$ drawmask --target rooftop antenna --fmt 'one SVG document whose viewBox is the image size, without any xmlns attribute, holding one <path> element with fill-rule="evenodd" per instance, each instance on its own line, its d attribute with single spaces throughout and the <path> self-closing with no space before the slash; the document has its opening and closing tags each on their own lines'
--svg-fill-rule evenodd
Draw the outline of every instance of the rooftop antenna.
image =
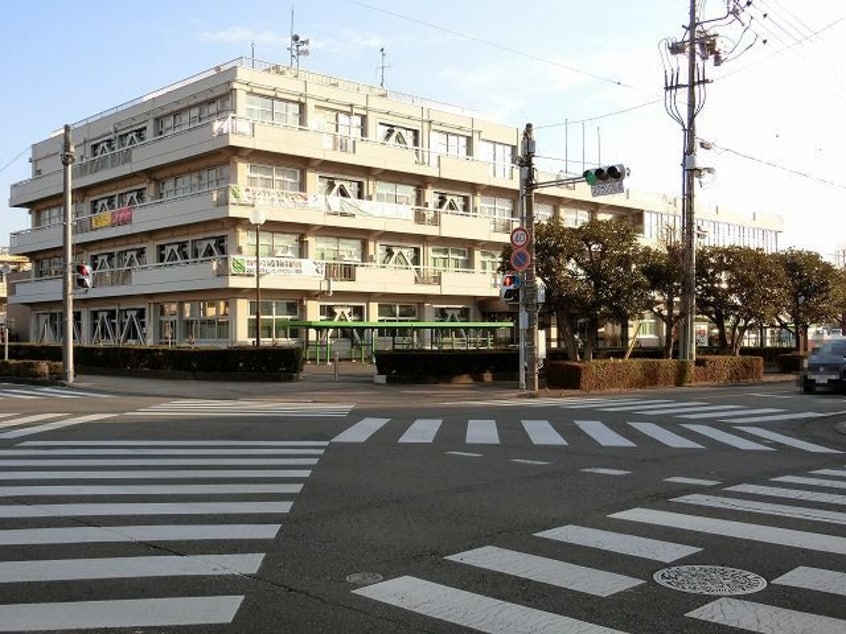
<svg viewBox="0 0 846 634">
<path fill-rule="evenodd" d="M 384 47 L 380 48 L 381 60 L 380 72 L 381 71 L 380 87 L 384 88 L 385 82 L 385 71 L 387 67 L 385 62 L 386 58 L 386 55 Z"/>
<path fill-rule="evenodd" d="M 310 40 L 301 38 L 293 29 L 294 21 L 294 5 L 292 1 L 291 9 L 290 40 L 290 45 L 288 49 L 290 53 L 290 67 L 296 67 L 297 77 L 299 73 L 299 60 L 300 56 L 309 56 L 309 51 L 308 46 Z"/>
</svg>

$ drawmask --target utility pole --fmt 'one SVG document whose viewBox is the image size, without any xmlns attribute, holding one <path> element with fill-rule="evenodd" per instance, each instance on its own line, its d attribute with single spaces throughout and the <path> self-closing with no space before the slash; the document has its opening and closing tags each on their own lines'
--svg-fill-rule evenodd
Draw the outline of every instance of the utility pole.
<svg viewBox="0 0 846 634">
<path fill-rule="evenodd" d="M 63 237 L 65 274 L 63 280 L 64 329 L 63 344 L 63 367 L 66 384 L 71 385 L 74 380 L 73 337 L 73 283 L 74 267 L 72 251 L 72 225 L 73 221 L 72 204 L 72 168 L 75 158 L 70 125 L 64 125 L 63 145 L 61 159 L 63 165 L 64 189 L 63 217 L 64 233 Z"/>
<path fill-rule="evenodd" d="M 524 199 L 524 226 L 528 229 L 530 238 L 526 246 L 529 264 L 526 270 L 525 279 L 520 295 L 520 320 L 525 315 L 526 326 L 525 359 L 525 366 L 521 368 L 521 372 L 525 372 L 525 385 L 528 392 L 536 395 L 539 389 L 538 380 L 538 313 L 535 250 L 535 225 L 534 202 L 535 178 L 533 158 L 535 153 L 535 142 L 533 136 L 533 124 L 527 123 L 524 130 L 521 146 L 521 154 L 524 162 L 521 168 L 521 180 Z"/>
<path fill-rule="evenodd" d="M 712 59 L 716 67 L 730 60 L 718 47 L 718 34 L 709 32 L 704 26 L 708 23 L 718 23 L 723 29 L 735 22 L 743 26 L 743 31 L 738 38 L 726 38 L 735 44 L 727 56 L 737 57 L 750 47 L 742 48 L 739 44 L 750 28 L 744 23 L 743 14 L 747 6 L 735 0 L 728 1 L 726 15 L 712 20 L 700 21 L 697 15 L 697 0 L 689 0 L 689 18 L 684 39 L 668 41 L 666 48 L 669 56 L 686 55 L 686 82 L 681 80 L 678 68 L 665 70 L 665 111 L 680 124 L 684 133 L 681 236 L 682 250 L 682 277 L 681 310 L 682 318 L 679 342 L 679 358 L 695 362 L 697 346 L 695 328 L 696 306 L 695 296 L 696 244 L 697 233 L 695 215 L 695 182 L 704 172 L 713 173 L 714 169 L 703 167 L 697 159 L 696 117 L 703 107 L 705 94 L 705 86 L 712 81 L 706 78 L 705 61 Z M 677 101 L 683 88 L 686 104 L 684 112 Z"/>
<path fill-rule="evenodd" d="M 682 229 L 684 249 L 684 271 L 682 295 L 683 295 L 684 329 L 680 344 L 680 357 L 686 360 L 695 361 L 696 355 L 695 319 L 696 312 L 695 289 L 696 244 L 695 239 L 695 202 L 694 175 L 696 153 L 695 138 L 695 119 L 697 112 L 696 85 L 694 80 L 697 68 L 696 60 L 696 31 L 697 27 L 696 8 L 696 0 L 690 0 L 688 34 L 687 117 L 686 115 L 684 160 L 683 209 Z"/>
</svg>

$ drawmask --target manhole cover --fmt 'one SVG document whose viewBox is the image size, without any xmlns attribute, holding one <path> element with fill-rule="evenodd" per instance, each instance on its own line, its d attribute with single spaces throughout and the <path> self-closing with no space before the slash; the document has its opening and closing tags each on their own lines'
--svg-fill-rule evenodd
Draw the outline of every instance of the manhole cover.
<svg viewBox="0 0 846 634">
<path fill-rule="evenodd" d="M 732 568 L 710 565 L 685 565 L 661 569 L 654 574 L 653 578 L 658 584 L 671 589 L 689 593 L 711 595 L 741 595 L 754 593 L 764 589 L 767 585 L 766 579 L 751 572 Z"/>
<path fill-rule="evenodd" d="M 367 585 L 381 581 L 383 577 L 377 573 L 369 572 L 359 572 L 351 574 L 346 577 L 347 582 L 358 585 Z"/>
</svg>

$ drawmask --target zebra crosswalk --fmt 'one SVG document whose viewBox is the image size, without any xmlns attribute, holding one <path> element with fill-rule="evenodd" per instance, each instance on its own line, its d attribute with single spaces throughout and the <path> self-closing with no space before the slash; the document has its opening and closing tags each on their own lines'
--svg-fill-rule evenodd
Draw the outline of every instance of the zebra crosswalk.
<svg viewBox="0 0 846 634">
<path fill-rule="evenodd" d="M 232 623 L 247 591 L 241 577 L 257 573 L 271 544 L 328 443 L 320 441 L 29 441 L 0 452 L 0 496 L 7 502 L 0 506 L 0 546 L 26 547 L 26 561 L 14 558 L 14 550 L 0 550 L 0 583 L 5 588 L 0 603 L 0 632 L 15 632 L 216 625 Z M 70 589 L 68 582 L 121 579 L 120 586 L 86 585 L 85 601 Z M 137 544 L 168 543 L 167 552 L 148 553 L 137 548 Z M 38 582 L 47 601 L 31 601 L 32 582 Z M 173 582 L 190 579 L 190 597 Z M 84 545 L 86 558 L 73 556 Z"/>
<path fill-rule="evenodd" d="M 71 389 L 60 387 L 38 386 L 30 386 L 21 384 L 5 383 L 0 383 L 0 400 L 53 398 L 58 399 L 103 398 L 114 398 L 110 394 Z"/>
<path fill-rule="evenodd" d="M 233 400 L 211 399 L 181 399 L 155 405 L 132 412 L 132 414 L 145 417 L 235 416 L 268 417 L 340 417 L 347 416 L 355 404 L 344 404 L 309 402 L 292 402 L 238 399 Z"/>
<path fill-rule="evenodd" d="M 607 448 L 635 448 L 650 443 L 674 449 L 705 449 L 712 445 L 748 451 L 772 452 L 778 447 L 813 453 L 840 454 L 841 450 L 806 441 L 794 436 L 753 425 L 735 425 L 728 430 L 701 423 L 687 423 L 664 425 L 652 422 L 636 421 L 612 424 L 596 420 L 579 419 L 551 421 L 547 419 L 521 419 L 519 427 L 511 423 L 498 424 L 495 419 L 470 419 L 458 422 L 439 418 L 420 418 L 408 421 L 366 416 L 332 438 L 330 442 L 340 444 L 359 444 L 374 440 L 405 445 L 433 444 L 438 442 L 438 436 L 444 429 L 445 443 L 479 446 L 503 445 L 502 435 L 508 434 L 511 443 L 543 447 L 567 447 L 576 442 Z"/>
<path fill-rule="evenodd" d="M 7 440 L 49 431 L 79 424 L 104 420 L 116 416 L 112 414 L 99 413 L 73 416 L 66 413 L 43 413 L 28 415 L 23 415 L 12 413 L 0 413 L 0 440 Z"/>
<path fill-rule="evenodd" d="M 714 421 L 740 424 L 807 420 L 827 415 L 819 412 L 792 412 L 784 408 L 766 407 L 754 407 L 726 404 L 716 404 L 699 401 L 676 401 L 669 399 L 654 399 L 607 397 L 568 398 L 510 399 L 498 399 L 472 402 L 473 406 L 479 407 L 528 408 L 557 408 L 569 410 L 594 410 L 602 412 L 627 413 L 652 416 L 665 416 L 687 420 L 710 419 Z M 467 402 L 449 402 L 445 406 L 466 406 Z"/>
<path fill-rule="evenodd" d="M 805 474 L 775 477 L 765 484 L 754 482 L 728 486 L 713 494 L 689 494 L 609 514 L 595 523 L 565 524 L 534 532 L 528 540 L 517 536 L 518 548 L 486 542 L 469 550 L 446 555 L 439 565 L 427 566 L 425 575 L 403 574 L 352 590 L 362 600 L 384 604 L 417 616 L 414 622 L 419 627 L 421 617 L 490 634 L 549 634 L 568 631 L 583 634 L 624 634 L 615 605 L 661 605 L 661 631 L 707 631 L 708 626 L 730 626 L 733 630 L 771 634 L 838 634 L 846 631 L 842 601 L 846 594 L 846 537 L 842 532 L 846 514 L 808 504 L 845 505 L 846 496 L 816 489 L 846 489 L 846 469 L 824 469 Z M 772 548 L 779 556 L 757 558 L 767 570 L 744 570 L 743 542 Z M 571 593 L 604 601 L 588 611 L 578 609 L 585 602 L 566 599 Z M 715 560 L 721 565 L 677 565 L 694 557 L 696 562 Z M 482 580 L 496 574 L 496 597 L 485 594 L 493 587 Z M 771 497 L 790 499 L 798 504 L 772 504 L 765 500 Z M 548 587 L 556 590 L 555 600 L 533 606 L 549 593 Z M 685 601 L 674 601 L 669 592 L 685 592 Z M 674 508 L 681 505 L 695 505 L 695 514 Z M 725 519 L 725 509 L 733 509 L 740 519 Z M 762 592 L 768 584 L 779 587 L 779 592 Z M 801 605 L 815 605 L 815 612 L 796 609 Z M 715 482 L 690 482 L 702 486 L 720 486 Z M 505 587 L 513 590 L 515 597 L 503 596 Z M 746 516 L 773 518 L 749 521 Z M 749 598 L 760 591 L 759 600 Z"/>
</svg>

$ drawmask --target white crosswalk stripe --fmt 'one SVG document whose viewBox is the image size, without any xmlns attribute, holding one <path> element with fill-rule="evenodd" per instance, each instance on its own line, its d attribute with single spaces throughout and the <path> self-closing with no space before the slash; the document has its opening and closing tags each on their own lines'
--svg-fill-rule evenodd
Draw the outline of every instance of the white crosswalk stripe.
<svg viewBox="0 0 846 634">
<path fill-rule="evenodd" d="M 91 398 L 115 398 L 111 394 L 92 392 L 69 388 L 52 387 L 44 386 L 30 386 L 8 383 L 0 383 L 0 399 L 24 399 L 22 400 L 45 398 L 68 399 Z"/>
<path fill-rule="evenodd" d="M 51 421 L 29 426 L 32 423 L 54 419 L 69 415 L 62 413 L 46 413 L 0 421 L 0 427 L 12 429 L 0 433 L 0 439 L 13 439 L 80 424 L 99 421 L 111 418 L 116 414 L 91 414 Z"/>
<path fill-rule="evenodd" d="M 516 430 L 527 445 L 541 447 L 568 447 L 580 440 L 587 440 L 599 447 L 633 449 L 653 443 L 672 449 L 687 450 L 703 450 L 709 447 L 705 440 L 721 448 L 730 447 L 738 450 L 773 452 L 780 448 L 815 453 L 843 453 L 842 451 L 755 426 L 735 426 L 731 432 L 700 423 L 685 423 L 668 428 L 653 422 L 639 421 L 619 423 L 616 427 L 598 420 L 577 420 L 552 422 L 546 419 L 520 419 L 518 428 L 515 424 L 499 424 L 495 419 L 468 419 L 462 439 L 456 438 L 453 430 L 452 441 L 474 446 L 483 445 L 496 446 L 502 444 L 501 432 L 512 434 Z M 416 445 L 449 442 L 438 437 L 447 435 L 444 428 L 459 429 L 455 424 L 444 425 L 444 419 L 419 418 L 408 423 L 387 418 L 366 418 L 360 420 L 332 438 L 331 443 L 359 444 L 386 440 L 402 445 Z M 761 438 L 776 446 L 764 445 L 750 437 Z M 400 434 L 396 429 L 401 424 L 403 428 Z"/>
<path fill-rule="evenodd" d="M 227 400 L 183 399 L 155 405 L 128 413 L 136 416 L 151 417 L 189 417 L 193 416 L 248 417 L 270 417 L 274 418 L 285 417 L 345 417 L 354 408 L 355 404 L 345 404 L 306 402 L 294 402 L 251 400 Z"/>
<path fill-rule="evenodd" d="M 808 522 L 843 523 L 845 514 L 806 506 L 774 505 L 756 500 L 755 496 L 777 496 L 808 502 L 844 505 L 846 496 L 802 489 L 787 489 L 755 483 L 726 486 L 726 493 L 743 493 L 747 498 L 693 495 L 670 499 L 665 503 L 688 502 L 705 505 L 705 510 L 693 515 L 648 508 L 633 508 L 609 514 L 606 519 L 618 525 L 618 530 L 570 524 L 536 532 L 532 535 L 562 547 L 538 547 L 542 554 L 523 538 L 519 551 L 492 543 L 444 557 L 445 562 L 464 564 L 519 583 L 496 583 L 497 599 L 474 592 L 472 587 L 491 579 L 471 574 L 457 574 L 454 568 L 427 567 L 427 581 L 407 574 L 352 591 L 354 595 L 440 621 L 456 624 L 477 631 L 500 634 L 538 632 L 621 632 L 612 628 L 616 595 L 624 590 L 631 606 L 632 594 L 644 589 L 649 601 L 660 600 L 660 592 L 669 592 L 650 578 L 655 567 L 639 567 L 627 562 L 625 575 L 613 570 L 615 559 L 607 556 L 609 552 L 625 557 L 670 563 L 704 552 L 700 537 L 705 536 L 709 545 L 716 537 L 729 542 L 720 552 L 721 563 L 733 553 L 743 558 L 743 551 L 730 542 L 748 540 L 774 549 L 774 556 L 786 561 L 783 548 L 792 549 L 793 559 L 814 552 L 831 556 L 829 566 L 795 565 L 770 581 L 784 590 L 777 594 L 762 594 L 763 600 L 754 601 L 729 595 L 747 593 L 743 587 L 714 600 L 711 592 L 690 590 L 690 598 L 699 594 L 699 606 L 661 609 L 662 631 L 687 631 L 693 619 L 742 631 L 763 634 L 839 634 L 846 630 L 841 603 L 824 599 L 814 602 L 818 613 L 795 609 L 806 595 L 792 595 L 791 590 L 824 594 L 838 599 L 846 596 L 846 562 L 833 556 L 846 554 L 846 536 L 804 529 Z M 588 593 L 605 601 L 592 614 L 603 615 L 588 622 L 571 616 L 579 602 L 564 600 L 544 603 L 560 607 L 548 612 L 533 607 L 527 598 L 548 596 L 540 587 L 550 585 L 564 592 Z M 727 510 L 764 513 L 776 517 L 777 526 L 707 516 L 708 507 L 724 515 Z M 846 471 L 834 470 L 842 480 L 825 481 L 802 475 L 775 477 L 771 481 L 816 486 L 846 485 Z M 637 525 L 651 526 L 649 537 L 637 534 Z M 448 572 L 451 585 L 442 585 L 436 578 Z M 786 528 L 783 523 L 795 520 L 803 529 Z M 508 601 L 507 592 L 520 593 L 516 603 Z M 602 566 L 585 565 L 593 556 Z M 725 561 L 724 569 L 740 572 Z M 642 569 L 644 576 L 631 573 Z M 674 539 L 658 539 L 665 534 Z"/>
<path fill-rule="evenodd" d="M 582 410 L 591 409 L 604 412 L 630 413 L 694 420 L 703 420 L 708 419 L 720 422 L 749 423 L 757 423 L 804 420 L 827 415 L 819 412 L 791 412 L 783 408 L 768 407 L 758 408 L 735 404 L 711 403 L 700 401 L 678 401 L 670 399 L 645 399 L 612 396 L 614 397 L 587 397 L 520 399 L 504 399 L 473 401 L 474 406 L 514 408 L 556 408 L 572 410 Z M 452 406 L 467 406 L 468 402 L 451 402 L 443 405 Z"/>
<path fill-rule="evenodd" d="M 220 593 L 226 582 L 206 583 L 202 580 L 256 574 L 266 555 L 255 547 L 257 542 L 272 543 L 312 470 L 277 468 L 289 462 L 316 464 L 328 443 L 321 441 L 49 441 L 27 440 L 10 449 L 0 450 L 0 495 L 10 503 L 0 506 L 0 546 L 27 547 L 27 559 L 0 560 L 0 584 L 7 588 L 35 583 L 56 584 L 55 601 L 32 603 L 0 603 L 0 632 L 10 632 L 219 625 L 232 623 L 244 597 L 237 593 Z M 110 580 L 121 579 L 123 598 L 115 599 L 108 585 L 85 586 L 92 600 L 62 600 L 62 583 Z M 139 554 L 137 543 L 181 542 L 192 544 L 177 556 L 166 553 Z M 191 597 L 160 590 L 184 578 Z M 119 517 L 102 527 L 97 520 L 68 523 L 66 518 Z M 105 557 L 78 556 L 105 544 L 111 545 Z M 120 496 L 119 501 L 90 501 L 85 498 Z M 27 504 L 15 504 L 15 498 L 27 498 Z M 289 458 L 306 452 L 311 458 Z M 250 469 L 227 467 L 247 463 Z M 163 578 L 170 580 L 167 586 L 155 582 Z M 69 466 L 70 470 L 54 470 L 54 466 Z M 43 502 L 31 503 L 31 498 L 45 498 Z M 248 550 L 239 544 L 249 539 Z M 63 544 L 61 552 L 50 546 Z M 165 462 L 167 470 L 155 468 Z"/>
</svg>

